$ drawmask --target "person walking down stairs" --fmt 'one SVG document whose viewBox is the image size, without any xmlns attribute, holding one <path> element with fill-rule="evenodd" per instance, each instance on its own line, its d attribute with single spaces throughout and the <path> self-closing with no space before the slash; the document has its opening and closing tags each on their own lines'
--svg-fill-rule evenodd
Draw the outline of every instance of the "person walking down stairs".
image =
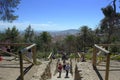
<svg viewBox="0 0 120 80">
<path fill-rule="evenodd" d="M 61 78 L 62 66 L 62 64 L 60 63 L 58 64 L 58 68 L 59 76 L 56 78 Z"/>
<path fill-rule="evenodd" d="M 65 67 L 66 73 L 66 74 L 65 78 L 69 78 L 68 75 L 70 68 L 70 64 L 68 62 Z"/>
</svg>

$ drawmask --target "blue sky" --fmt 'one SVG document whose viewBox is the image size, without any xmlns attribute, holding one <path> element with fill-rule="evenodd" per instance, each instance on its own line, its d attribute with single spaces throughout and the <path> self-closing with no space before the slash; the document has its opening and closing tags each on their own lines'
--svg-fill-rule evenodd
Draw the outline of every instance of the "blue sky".
<svg viewBox="0 0 120 80">
<path fill-rule="evenodd" d="M 1 29 L 9 27 L 13 27 L 14 25 L 20 30 L 22 30 L 27 29 L 25 28 L 29 26 L 27 25 L 31 25 L 31 27 L 35 30 L 52 30 L 50 31 L 57 30 L 75 29 L 79 29 L 82 26 L 86 25 L 93 29 L 97 27 L 99 25 L 100 21 L 100 20 L 104 18 L 104 14 L 103 16 L 101 9 L 102 8 L 108 5 L 112 0 L 21 0 L 21 2 L 18 7 L 19 8 L 16 12 L 17 15 L 19 15 L 19 18 L 15 21 L 13 23 L 1 22 L 0 21 L 0 25 Z"/>
</svg>

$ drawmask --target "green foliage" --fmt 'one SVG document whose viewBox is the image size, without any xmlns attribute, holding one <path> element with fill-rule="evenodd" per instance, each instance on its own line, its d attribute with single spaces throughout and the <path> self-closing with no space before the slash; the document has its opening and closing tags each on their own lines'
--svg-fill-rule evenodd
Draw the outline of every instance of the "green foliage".
<svg viewBox="0 0 120 80">
<path fill-rule="evenodd" d="M 56 58 L 61 58 L 62 57 L 61 54 L 56 54 Z"/>
<path fill-rule="evenodd" d="M 77 38 L 78 51 L 80 49 L 84 51 L 85 52 L 86 51 L 86 47 L 92 47 L 94 43 L 94 36 L 96 35 L 93 35 L 93 32 L 90 27 L 89 29 L 88 26 L 83 26 L 80 28 L 80 32 L 78 37 Z"/>
<path fill-rule="evenodd" d="M 0 0 L 0 19 L 4 21 L 7 21 L 12 22 L 12 21 L 17 19 L 19 17 L 14 14 L 15 12 L 15 10 L 20 2 L 20 0 Z"/>
<path fill-rule="evenodd" d="M 75 53 L 71 53 L 70 56 L 70 58 L 77 58 Z"/>
<path fill-rule="evenodd" d="M 93 57 L 92 53 L 93 55 L 93 48 L 90 48 L 86 54 L 85 55 L 86 59 L 91 60 L 92 60 L 92 55 Z"/>
<path fill-rule="evenodd" d="M 66 52 L 70 54 L 70 53 L 75 52 L 76 52 L 76 37 L 73 35 L 69 35 L 65 37 L 67 38 L 64 39 L 65 43 L 64 43 L 66 51 Z"/>
<path fill-rule="evenodd" d="M 49 56 L 50 52 L 43 52 L 37 51 L 37 58 L 41 59 L 42 58 L 47 58 Z"/>
<path fill-rule="evenodd" d="M 31 27 L 30 25 L 25 29 L 25 33 L 24 38 L 26 43 L 32 43 L 34 40 L 34 31 Z"/>
<path fill-rule="evenodd" d="M 1 42 L 5 41 L 5 33 L 4 32 L 0 32 L 0 40 Z"/>
<path fill-rule="evenodd" d="M 65 45 L 63 44 L 65 44 L 64 40 L 60 41 L 57 41 L 54 45 L 55 48 L 56 46 L 57 51 L 65 51 Z"/>
<path fill-rule="evenodd" d="M 47 52 L 51 51 L 51 47 L 52 39 L 51 35 L 47 32 L 44 32 L 40 33 L 37 37 L 36 35 L 35 41 L 37 45 L 38 43 L 37 48 L 38 50 L 42 52 Z"/>
<path fill-rule="evenodd" d="M 119 26 L 120 14 L 119 16 L 120 13 L 116 13 L 116 0 L 113 0 L 113 4 L 111 5 L 109 5 L 104 8 L 102 8 L 102 13 L 103 13 L 105 17 L 101 20 L 100 27 L 102 31 L 104 34 L 104 36 L 108 39 L 103 39 L 107 41 L 104 41 L 104 43 L 110 43 L 113 41 L 111 40 L 115 41 L 115 36 L 114 39 L 111 37 L 114 36 L 115 31 L 119 28 Z"/>
<path fill-rule="evenodd" d="M 116 60 L 120 61 L 120 55 L 118 54 L 116 55 L 112 54 L 111 56 L 112 60 Z"/>
<path fill-rule="evenodd" d="M 53 49 L 53 54 L 57 54 L 57 48 L 55 46 Z"/>
<path fill-rule="evenodd" d="M 85 58 L 88 60 L 92 60 L 92 54 L 88 53 L 86 55 L 85 53 Z"/>
<path fill-rule="evenodd" d="M 102 11 L 104 15 L 108 18 L 112 17 L 113 15 L 114 10 L 112 6 L 110 5 L 109 4 L 106 8 L 102 8 Z"/>
<path fill-rule="evenodd" d="M 18 36 L 19 38 L 19 33 L 18 28 L 17 30 L 15 26 L 11 29 L 8 27 L 5 31 L 5 40 L 9 40 L 13 43 L 15 43 L 19 41 Z"/>
</svg>

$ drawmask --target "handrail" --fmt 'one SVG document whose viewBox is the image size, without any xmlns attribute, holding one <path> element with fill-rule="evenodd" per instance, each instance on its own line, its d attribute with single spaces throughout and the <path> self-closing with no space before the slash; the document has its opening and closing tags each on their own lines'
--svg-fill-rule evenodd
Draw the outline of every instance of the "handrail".
<svg viewBox="0 0 120 80">
<path fill-rule="evenodd" d="M 52 51 L 48 57 L 48 59 L 50 59 L 52 55 Z"/>
<path fill-rule="evenodd" d="M 81 56 L 79 52 L 78 51 L 77 55 L 78 53 L 79 59 Z"/>
<path fill-rule="evenodd" d="M 100 46 L 105 46 L 103 47 L 112 46 L 120 46 L 120 44 L 97 44 Z"/>
<path fill-rule="evenodd" d="M 20 63 L 20 74 L 21 72 L 20 76 L 21 80 L 25 80 L 24 79 L 23 66 L 23 55 L 22 54 L 32 48 L 34 49 L 33 52 L 34 52 L 33 57 L 33 64 L 36 64 L 36 60 L 35 49 L 36 44 L 33 44 L 19 51 Z M 27 57 L 26 58 L 30 61 Z"/>
<path fill-rule="evenodd" d="M 94 46 L 93 53 L 93 68 L 96 69 L 96 64 L 97 58 L 96 60 L 97 54 L 97 49 L 107 54 L 106 57 L 107 55 L 106 63 L 106 67 L 105 80 L 108 80 L 109 76 L 109 72 L 110 60 L 110 52 L 109 51 L 105 49 L 100 46 L 99 47 L 96 43 Z"/>
<path fill-rule="evenodd" d="M 22 53 L 26 51 L 35 46 L 37 45 L 35 44 L 33 44 L 21 50 L 21 54 Z"/>
<path fill-rule="evenodd" d="M 4 52 L 15 57 L 18 57 L 18 55 L 13 54 L 15 53 L 10 52 L 0 49 L 0 51 Z"/>
<path fill-rule="evenodd" d="M 24 45 L 28 46 L 32 44 L 30 43 L 0 43 L 0 45 L 3 45 L 8 46 L 6 45 L 15 46 Z"/>
<path fill-rule="evenodd" d="M 106 50 L 103 48 L 95 44 L 94 46 L 101 51 L 102 51 L 108 54 L 111 53 L 107 50 Z"/>
</svg>

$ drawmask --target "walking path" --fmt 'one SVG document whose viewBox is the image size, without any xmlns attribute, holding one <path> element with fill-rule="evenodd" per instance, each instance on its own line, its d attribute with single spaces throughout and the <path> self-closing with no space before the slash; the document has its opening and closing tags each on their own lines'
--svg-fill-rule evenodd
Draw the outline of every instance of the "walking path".
<svg viewBox="0 0 120 80">
<path fill-rule="evenodd" d="M 55 59 L 55 61 L 54 59 L 50 65 L 51 79 L 43 79 L 46 80 L 74 80 L 75 76 L 75 67 L 76 63 L 77 63 L 78 69 L 80 71 L 78 71 L 80 75 L 80 77 L 81 77 L 83 78 L 77 80 L 101 80 L 98 77 L 98 76 L 94 70 L 93 69 L 91 61 L 84 62 L 76 62 L 73 58 L 72 63 L 72 69 L 73 73 L 72 76 L 69 72 L 69 78 L 64 78 L 66 74 L 65 71 L 62 71 L 61 78 L 57 78 L 59 74 L 58 73 L 54 74 L 56 69 L 57 59 Z M 11 60 L 10 62 L 8 57 L 8 60 L 6 57 L 6 60 L 1 61 L 0 64 L 0 80 L 16 80 L 20 74 L 19 61 L 12 60 L 10 59 Z M 31 68 L 33 69 L 30 69 L 30 70 L 24 77 L 25 80 L 44 80 L 42 79 L 41 78 L 41 74 L 42 76 L 44 72 L 46 69 L 47 64 L 48 66 L 49 61 L 48 61 L 41 60 L 39 61 L 43 63 L 40 65 L 36 65 Z M 120 62 L 111 60 L 110 63 L 110 69 L 109 76 L 109 80 L 120 80 L 120 75 L 119 77 L 120 71 Z M 103 79 L 104 80 L 105 76 L 106 63 L 104 62 L 103 62 L 97 66 L 98 70 L 101 75 Z M 30 65 L 31 64 L 27 64 L 26 62 L 22 65 L 24 65 L 24 69 Z M 15 74 L 12 74 L 13 73 Z"/>
<path fill-rule="evenodd" d="M 57 78 L 59 74 L 58 71 L 55 75 L 56 66 L 57 62 L 56 60 L 53 60 L 52 64 L 51 62 L 51 66 L 52 78 L 47 80 L 74 80 L 74 76 L 69 72 L 68 77 L 69 75 L 69 78 L 65 78 L 66 72 L 67 71 L 63 70 L 62 69 L 61 78 Z M 69 60 L 67 62 L 71 63 L 69 61 Z M 62 61 L 61 60 L 61 62 L 62 62 Z"/>
<path fill-rule="evenodd" d="M 61 76 L 61 78 L 57 78 L 59 74 L 57 73 L 54 77 L 53 75 L 51 79 L 48 80 L 74 80 L 73 76 L 69 73 L 69 78 L 65 78 L 66 72 L 64 71 L 62 71 Z"/>
<path fill-rule="evenodd" d="M 79 62 L 78 64 L 77 62 L 78 69 L 81 76 L 82 80 L 100 80 L 97 75 L 95 71 L 96 70 L 93 70 L 92 64 L 89 62 Z"/>
</svg>

